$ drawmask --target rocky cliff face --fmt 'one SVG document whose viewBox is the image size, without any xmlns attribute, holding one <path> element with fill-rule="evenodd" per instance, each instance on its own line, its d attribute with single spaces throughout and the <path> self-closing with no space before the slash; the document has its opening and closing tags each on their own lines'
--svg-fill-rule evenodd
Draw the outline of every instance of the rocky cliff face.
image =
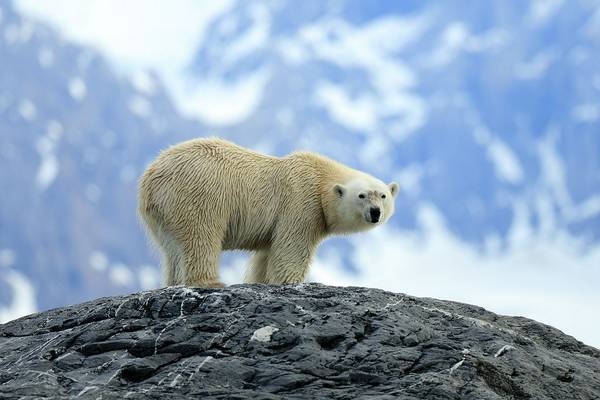
<svg viewBox="0 0 600 400">
<path fill-rule="evenodd" d="M 219 290 L 175 287 L 98 300 L 30 316 L 0 326 L 0 397 L 9 399 L 59 397 L 139 399 L 168 398 L 277 399 L 281 398 L 374 399 L 600 399 L 600 352 L 553 328 L 525 318 L 499 316 L 475 306 L 396 294 L 373 289 L 331 287 L 315 284 L 303 284 L 294 286 L 238 285 Z"/>
</svg>

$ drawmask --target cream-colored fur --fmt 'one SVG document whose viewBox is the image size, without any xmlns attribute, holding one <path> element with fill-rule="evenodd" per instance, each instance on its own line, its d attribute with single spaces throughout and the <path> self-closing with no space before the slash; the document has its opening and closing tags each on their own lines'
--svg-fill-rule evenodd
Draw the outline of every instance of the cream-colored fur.
<svg viewBox="0 0 600 400">
<path fill-rule="evenodd" d="M 310 152 L 297 152 L 281 158 L 260 154 L 220 139 L 196 139 L 178 144 L 162 152 L 141 177 L 139 185 L 139 212 L 151 235 L 162 251 L 167 285 L 221 286 L 218 275 L 218 261 L 221 251 L 236 249 L 255 251 L 245 281 L 279 284 L 303 282 L 318 244 L 329 235 L 362 231 L 386 222 L 393 213 L 398 186 L 394 183 L 387 185 L 369 175 Z M 374 222 L 371 210 L 374 206 L 381 209 L 379 220 Z"/>
</svg>

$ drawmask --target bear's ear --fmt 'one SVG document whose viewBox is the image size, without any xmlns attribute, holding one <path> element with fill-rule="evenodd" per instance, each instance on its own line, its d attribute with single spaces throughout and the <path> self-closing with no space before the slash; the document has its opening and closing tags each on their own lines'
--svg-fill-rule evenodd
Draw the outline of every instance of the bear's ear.
<svg viewBox="0 0 600 400">
<path fill-rule="evenodd" d="M 399 185 L 395 182 L 393 182 L 388 185 L 388 186 L 390 190 L 393 197 L 397 197 L 395 196 L 397 195 L 399 190 Z"/>
<path fill-rule="evenodd" d="M 335 186 L 334 184 L 332 191 L 338 196 L 336 197 L 342 198 L 344 195 L 346 191 L 346 189 L 343 185 L 337 184 Z"/>
</svg>

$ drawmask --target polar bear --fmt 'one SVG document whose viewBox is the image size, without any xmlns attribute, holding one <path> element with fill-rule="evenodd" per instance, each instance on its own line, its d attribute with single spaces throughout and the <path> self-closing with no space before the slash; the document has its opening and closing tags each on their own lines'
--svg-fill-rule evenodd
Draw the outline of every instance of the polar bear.
<svg viewBox="0 0 600 400">
<path fill-rule="evenodd" d="M 223 250 L 241 249 L 255 252 L 246 274 L 246 282 L 280 284 L 304 282 L 311 260 L 319 244 L 329 235 L 359 232 L 384 224 L 394 214 L 394 201 L 399 189 L 397 183 L 385 184 L 372 176 L 311 152 L 296 152 L 280 158 L 257 153 L 221 139 L 211 138 L 190 140 L 173 146 L 162 152 L 143 174 L 139 183 L 139 213 L 153 239 L 162 250 L 167 285 L 182 285 L 212 287 L 222 287 L 218 274 L 218 259 Z"/>
</svg>

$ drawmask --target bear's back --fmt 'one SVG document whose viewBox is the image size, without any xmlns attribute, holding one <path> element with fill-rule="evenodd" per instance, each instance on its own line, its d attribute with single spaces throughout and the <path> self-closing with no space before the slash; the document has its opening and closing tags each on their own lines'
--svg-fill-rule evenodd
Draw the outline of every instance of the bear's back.
<svg viewBox="0 0 600 400">
<path fill-rule="evenodd" d="M 236 163 L 237 162 L 244 163 L 249 162 L 258 163 L 273 162 L 279 159 L 279 158 L 259 153 L 249 149 L 244 148 L 226 140 L 217 138 L 199 138 L 176 144 L 165 151 L 160 155 L 165 157 L 190 158 L 214 161 L 220 161 Z"/>
</svg>

